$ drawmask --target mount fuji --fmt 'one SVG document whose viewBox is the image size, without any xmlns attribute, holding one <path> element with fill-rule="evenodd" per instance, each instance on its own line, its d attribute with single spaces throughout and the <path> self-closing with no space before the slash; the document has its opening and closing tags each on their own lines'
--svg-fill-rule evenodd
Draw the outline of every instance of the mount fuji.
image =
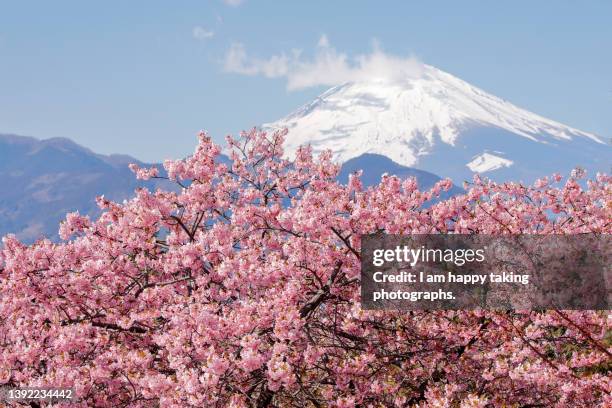
<svg viewBox="0 0 612 408">
<path fill-rule="evenodd" d="M 509 180 L 531 182 L 537 178 L 557 172 L 565 175 L 577 166 L 584 167 L 592 177 L 597 171 L 610 172 L 612 146 L 601 137 L 562 124 L 527 111 L 434 67 L 425 65 L 421 76 L 401 79 L 376 79 L 347 83 L 334 87 L 279 121 L 263 125 L 264 129 L 289 128 L 284 148 L 290 157 L 301 144 L 310 144 L 315 152 L 331 149 L 336 160 L 342 163 L 370 154 L 385 156 L 397 164 L 431 172 L 439 176 L 452 178 L 455 183 L 471 180 L 475 172 L 497 181 Z"/>
</svg>

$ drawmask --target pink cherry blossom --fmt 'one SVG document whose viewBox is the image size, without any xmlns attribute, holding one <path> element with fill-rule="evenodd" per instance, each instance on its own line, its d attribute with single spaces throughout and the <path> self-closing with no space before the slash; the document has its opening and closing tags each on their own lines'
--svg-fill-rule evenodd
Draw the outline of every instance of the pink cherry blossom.
<svg viewBox="0 0 612 408">
<path fill-rule="evenodd" d="M 328 151 L 315 158 L 310 147 L 301 147 L 290 161 L 284 156 L 282 145 L 286 132 L 266 133 L 253 129 L 227 141 L 231 164 L 220 163 L 220 149 L 204 131 L 192 157 L 163 163 L 168 178 L 178 184 L 174 191 L 138 189 L 133 199 L 120 204 L 98 197 L 101 216 L 94 221 L 73 212 L 60 227 L 63 243 L 44 239 L 27 246 L 12 236 L 4 237 L 0 257 L 0 384 L 11 387 L 40 385 L 74 387 L 80 402 L 70 406 L 127 407 L 298 407 L 436 407 L 556 406 L 561 407 L 610 407 L 610 314 L 605 311 L 365 311 L 360 308 L 360 235 L 378 231 L 389 233 L 549 234 L 612 233 L 612 178 L 603 173 L 584 183 L 584 171 L 578 170 L 564 182 L 560 175 L 545 175 L 532 186 L 509 182 L 501 184 L 476 176 L 463 195 L 439 201 L 438 196 L 452 184 L 444 179 L 427 191 L 419 190 L 416 180 L 385 175 L 378 185 L 364 189 L 359 173 L 351 176 L 347 186 L 336 181 L 339 170 Z M 161 177 L 159 170 L 132 167 L 139 178 Z"/>
</svg>

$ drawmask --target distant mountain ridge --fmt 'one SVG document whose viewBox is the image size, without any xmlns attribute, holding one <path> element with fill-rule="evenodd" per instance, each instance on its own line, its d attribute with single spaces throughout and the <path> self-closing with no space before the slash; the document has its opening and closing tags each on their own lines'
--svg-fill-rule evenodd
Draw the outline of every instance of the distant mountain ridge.
<svg viewBox="0 0 612 408">
<path fill-rule="evenodd" d="M 349 160 L 342 164 L 338 178 L 340 182 L 346 184 L 348 181 L 349 175 L 359 170 L 363 170 L 361 180 L 364 186 L 371 186 L 379 183 L 384 174 L 394 175 L 403 179 L 411 177 L 415 177 L 418 183 L 419 189 L 426 190 L 432 187 L 437 182 L 441 180 L 441 177 L 429 172 L 408 167 L 401 165 L 382 155 L 366 153 L 358 157 Z M 442 199 L 455 195 L 465 193 L 461 187 L 453 185 L 449 191 L 440 193 Z"/>
<path fill-rule="evenodd" d="M 42 237 L 56 238 L 59 224 L 68 212 L 75 211 L 95 217 L 99 212 L 95 200 L 96 196 L 103 195 L 112 200 L 119 201 L 131 197 L 137 187 L 147 187 L 153 189 L 157 187 L 171 188 L 167 181 L 138 181 L 128 167 L 129 162 L 144 166 L 158 165 L 143 163 L 128 155 L 104 155 L 98 154 L 68 139 L 60 138 L 41 140 L 30 137 L 0 134 L 0 178 L 2 185 L 0 189 L 0 237 L 8 233 L 15 233 L 20 239 L 30 242 Z M 421 188 L 427 189 L 441 178 L 433 174 L 402 166 L 383 156 L 367 154 L 349 161 L 342 166 L 338 179 L 346 184 L 349 174 L 358 170 L 365 170 L 362 179 L 365 186 L 377 184 L 384 172 L 402 177 L 415 176 Z M 461 193 L 462 189 L 454 187 L 447 195 Z M 229 163 L 229 159 L 223 155 L 220 160 Z"/>
<path fill-rule="evenodd" d="M 94 215 L 98 212 L 94 197 L 103 194 L 112 200 L 121 200 L 130 196 L 137 187 L 144 186 L 153 187 L 156 183 L 138 181 L 127 167 L 129 163 L 145 164 L 132 157 L 125 155 L 104 155 L 98 154 L 66 138 L 57 138 L 42 140 L 23 136 L 0 134 L 0 178 L 2 185 L 0 192 L 0 236 L 10 232 L 16 234 L 22 239 L 29 241 L 45 236 L 56 236 L 60 222 L 67 212 L 78 210 L 83 214 Z"/>
</svg>

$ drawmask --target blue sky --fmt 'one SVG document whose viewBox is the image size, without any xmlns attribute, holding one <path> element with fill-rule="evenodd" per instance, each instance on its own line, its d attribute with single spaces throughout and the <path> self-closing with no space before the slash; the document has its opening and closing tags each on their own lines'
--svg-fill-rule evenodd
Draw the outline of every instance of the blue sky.
<svg viewBox="0 0 612 408">
<path fill-rule="evenodd" d="M 327 72 L 309 77 L 297 85 L 291 61 L 314 61 L 321 45 L 335 49 L 335 56 L 345 56 L 348 68 L 354 67 L 354 59 L 379 47 L 388 56 L 402 61 L 414 58 L 435 66 L 533 112 L 606 138 L 612 135 L 612 1 L 520 1 L 506 2 L 326 1 L 292 2 L 247 0 L 209 1 L 99 1 L 0 1 L 0 133 L 14 133 L 45 138 L 59 136 L 68 137 L 100 153 L 123 152 L 148 161 L 182 157 L 193 151 L 198 129 L 207 129 L 215 138 L 282 117 L 329 87 L 325 80 Z"/>
</svg>

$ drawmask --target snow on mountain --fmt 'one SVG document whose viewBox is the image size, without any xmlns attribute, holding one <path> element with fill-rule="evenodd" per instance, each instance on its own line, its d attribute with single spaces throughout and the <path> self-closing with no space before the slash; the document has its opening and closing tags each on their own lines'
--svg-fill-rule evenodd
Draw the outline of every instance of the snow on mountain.
<svg viewBox="0 0 612 408">
<path fill-rule="evenodd" d="M 498 169 L 502 167 L 510 167 L 513 163 L 513 161 L 488 153 L 483 153 L 467 164 L 467 166 L 470 170 L 474 172 L 481 173 Z"/>
<path fill-rule="evenodd" d="M 270 129 L 289 128 L 289 133 L 284 147 L 289 156 L 302 144 L 311 144 L 315 153 L 329 148 L 334 152 L 336 160 L 343 162 L 366 153 L 383 155 L 404 166 L 414 167 L 452 178 L 457 182 L 471 178 L 474 172 L 484 173 L 494 179 L 511 179 L 529 181 L 556 171 L 567 172 L 578 165 L 590 171 L 610 171 L 611 147 L 601 138 L 529 112 L 434 67 L 426 65 L 422 77 L 402 80 L 390 80 L 375 78 L 369 81 L 347 83 L 332 88 L 285 118 L 262 127 Z"/>
</svg>

